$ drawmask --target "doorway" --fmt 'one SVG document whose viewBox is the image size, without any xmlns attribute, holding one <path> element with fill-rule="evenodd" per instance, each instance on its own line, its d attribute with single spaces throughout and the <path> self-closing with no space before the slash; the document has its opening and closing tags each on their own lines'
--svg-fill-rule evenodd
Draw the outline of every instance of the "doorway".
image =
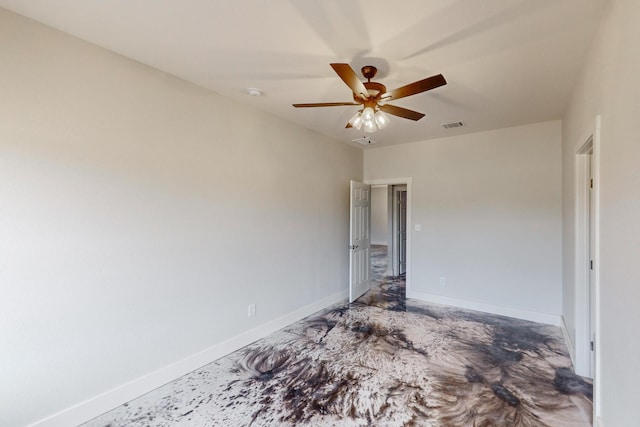
<svg viewBox="0 0 640 427">
<path fill-rule="evenodd" d="M 576 373 L 593 378 L 593 419 L 597 420 L 601 414 L 601 388 L 600 379 L 601 375 L 600 350 L 600 280 L 599 276 L 600 264 L 599 243 L 600 239 L 599 224 L 599 190 L 600 174 L 599 170 L 601 117 L 596 115 L 595 125 L 579 143 L 576 148 L 575 163 L 575 258 L 574 304 L 575 316 L 575 365 Z"/>
<path fill-rule="evenodd" d="M 364 181 L 372 186 L 372 229 L 371 233 L 372 239 L 372 244 L 386 247 L 386 262 L 384 276 L 393 277 L 404 276 L 406 292 L 406 297 L 411 298 L 411 234 L 410 230 L 411 218 L 411 178 L 400 178 L 396 179 L 384 179 Z"/>
<path fill-rule="evenodd" d="M 593 379 L 595 370 L 596 312 L 596 250 L 597 246 L 595 229 L 597 220 L 595 184 L 595 166 L 593 136 L 591 136 L 576 153 L 576 238 L 575 287 L 575 362 L 576 373 Z"/>
<path fill-rule="evenodd" d="M 596 116 L 594 125 L 578 143 L 575 148 L 575 224 L 574 281 L 573 285 L 574 297 L 575 345 L 575 369 L 577 374 L 593 378 L 593 419 L 597 420 L 601 414 L 601 386 L 599 378 L 601 374 L 600 351 L 600 283 L 599 273 L 600 267 L 599 196 L 600 170 L 599 166 L 600 152 L 601 116 Z"/>
</svg>

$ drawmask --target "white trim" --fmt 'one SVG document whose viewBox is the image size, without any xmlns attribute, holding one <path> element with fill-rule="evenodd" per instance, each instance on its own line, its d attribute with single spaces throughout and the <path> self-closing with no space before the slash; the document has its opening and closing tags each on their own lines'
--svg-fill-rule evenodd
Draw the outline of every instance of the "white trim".
<svg viewBox="0 0 640 427">
<path fill-rule="evenodd" d="M 595 326 L 595 341 L 594 345 L 595 365 L 592 373 L 593 379 L 593 415 L 594 425 L 601 425 L 601 385 L 600 381 L 601 375 L 601 357 L 600 344 L 602 340 L 600 333 L 600 170 L 601 136 L 601 116 L 597 115 L 594 120 L 594 129 L 589 129 L 576 144 L 574 148 L 574 153 L 583 154 L 591 139 L 592 159 L 592 169 L 594 208 L 594 236 L 592 236 L 594 245 L 593 266 L 594 270 Z M 576 368 L 579 374 L 586 359 L 590 364 L 590 346 L 585 350 L 581 343 L 584 339 L 584 327 L 586 321 L 583 312 L 578 306 L 585 301 L 580 289 L 580 275 L 576 274 L 574 285 L 575 299 L 574 303 L 576 330 Z M 579 224 L 580 220 L 578 210 L 580 206 L 576 199 L 576 251 L 575 255 L 576 265 L 576 273 L 580 270 L 577 265 L 581 250 L 579 245 L 584 238 L 577 235 L 585 230 L 583 225 Z M 579 177 L 581 165 L 581 161 L 576 161 L 576 178 Z M 581 196 L 580 189 L 576 187 L 576 198 Z M 587 342 L 591 342 L 591 337 L 587 337 Z M 580 353 L 586 351 L 586 356 Z M 583 329 L 581 333 L 578 328 Z"/>
<path fill-rule="evenodd" d="M 594 240 L 595 250 L 594 257 L 595 279 L 595 354 L 594 391 L 593 419 L 599 420 L 601 413 L 601 354 L 600 347 L 601 343 L 600 316 L 600 217 L 600 173 L 601 139 L 601 116 L 597 115 L 595 122 L 595 129 L 593 139 L 593 168 L 594 190 L 595 205 Z"/>
<path fill-rule="evenodd" d="M 567 329 L 564 317 L 561 315 L 561 321 L 560 328 L 562 332 L 567 349 L 571 359 L 573 365 L 575 370 L 576 363 L 575 365 L 575 348 Z"/>
<path fill-rule="evenodd" d="M 413 233 L 412 216 L 412 177 L 404 177 L 402 178 L 376 179 L 370 180 L 364 180 L 364 183 L 371 185 L 407 185 L 407 210 L 406 214 L 407 216 L 406 220 L 407 224 L 406 259 L 406 272 L 405 277 L 407 297 L 412 290 L 412 237 Z"/>
<path fill-rule="evenodd" d="M 451 306 L 493 314 L 552 325 L 559 326 L 563 323 L 561 315 L 542 313 L 525 310 L 499 306 L 480 302 L 466 300 L 419 292 L 407 293 L 407 297 L 438 304 Z"/>
<path fill-rule="evenodd" d="M 575 211 L 574 262 L 574 299 L 575 355 L 574 366 L 577 374 L 588 377 L 592 377 L 591 367 L 590 332 L 590 312 L 589 267 L 590 203 L 589 188 L 590 166 L 588 155 L 593 159 L 593 147 L 594 131 L 586 135 L 575 151 L 575 175 L 574 180 L 575 202 L 574 207 Z"/>
<path fill-rule="evenodd" d="M 599 416 L 597 417 L 596 418 L 596 426 L 599 427 L 604 427 L 604 422 L 603 422 L 601 417 Z"/>
<path fill-rule="evenodd" d="M 348 293 L 344 290 L 303 307 L 201 351 L 103 393 L 31 424 L 27 427 L 66 427 L 83 423 L 129 401 L 210 363 L 228 354 L 269 335 L 293 323 L 319 311 L 333 304 L 347 301 Z"/>
</svg>

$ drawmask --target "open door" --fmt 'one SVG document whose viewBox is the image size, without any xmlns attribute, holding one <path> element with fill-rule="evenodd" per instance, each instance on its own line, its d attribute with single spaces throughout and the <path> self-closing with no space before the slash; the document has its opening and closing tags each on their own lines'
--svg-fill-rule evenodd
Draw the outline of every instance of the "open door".
<svg viewBox="0 0 640 427">
<path fill-rule="evenodd" d="M 352 180 L 350 184 L 350 247 L 349 245 L 350 260 L 349 303 L 353 302 L 364 293 L 369 290 L 370 282 L 370 219 L 371 215 L 370 204 L 370 186 L 356 181 Z"/>
<path fill-rule="evenodd" d="M 589 377 L 594 378 L 596 360 L 595 347 L 596 336 L 595 319 L 595 307 L 596 303 L 595 298 L 596 294 L 595 287 L 596 282 L 594 265 L 595 255 L 595 198 L 593 185 L 594 181 L 594 172 L 593 155 L 592 150 L 587 156 L 588 175 L 589 213 L 589 230 L 588 235 L 589 257 L 588 287 L 589 301 L 589 324 L 590 354 Z"/>
</svg>

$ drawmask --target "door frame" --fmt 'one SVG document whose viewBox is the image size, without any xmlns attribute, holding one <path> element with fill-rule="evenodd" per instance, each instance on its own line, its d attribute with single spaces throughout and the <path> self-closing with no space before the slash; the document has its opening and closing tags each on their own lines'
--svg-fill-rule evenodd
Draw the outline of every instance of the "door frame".
<svg viewBox="0 0 640 427">
<path fill-rule="evenodd" d="M 412 284 L 412 259 L 411 255 L 412 241 L 412 177 L 403 177 L 401 178 L 370 179 L 362 181 L 366 184 L 373 185 L 386 185 L 390 187 L 394 185 L 406 185 L 407 189 L 407 196 L 406 219 L 407 229 L 406 252 L 406 272 L 405 276 L 406 290 L 406 298 L 413 298 L 411 283 Z"/>
<path fill-rule="evenodd" d="M 575 223 L 574 262 L 575 358 L 575 369 L 578 374 L 592 377 L 594 390 L 593 407 L 593 420 L 597 420 L 601 413 L 600 406 L 600 344 L 601 340 L 600 329 L 600 147 L 601 117 L 597 115 L 594 125 L 578 143 L 575 148 Z M 590 240 L 593 245 L 593 295 L 590 295 L 589 283 Z M 594 326 L 594 352 L 595 362 L 592 371 L 590 341 L 591 320 Z M 593 182 L 591 193 L 594 205 L 592 210 L 590 206 L 589 184 L 590 174 Z M 594 314 L 590 313 L 590 297 L 594 299 Z M 593 221 L 593 229 L 590 230 L 589 220 Z M 590 319 L 593 314 L 596 319 Z M 591 162 L 591 171 L 588 170 Z M 589 153 L 591 158 L 589 163 Z"/>
<path fill-rule="evenodd" d="M 590 279 L 589 275 L 590 265 L 590 241 L 595 236 L 591 236 L 590 223 L 596 218 L 591 218 L 590 199 L 590 194 L 591 164 L 593 160 L 593 136 L 589 136 L 586 142 L 577 150 L 575 167 L 576 179 L 576 193 L 575 202 L 576 206 L 575 261 L 575 349 L 574 361 L 576 371 L 580 376 L 593 377 L 590 364 L 591 354 L 590 344 L 591 340 L 590 331 Z"/>
<path fill-rule="evenodd" d="M 406 234 L 409 233 L 406 212 L 406 199 L 408 199 L 407 187 L 404 184 L 387 186 L 390 188 L 390 196 L 389 203 L 391 208 L 390 233 L 389 237 L 391 241 L 390 250 L 388 255 L 393 277 L 401 275 L 400 261 L 401 255 L 400 229 L 401 225 L 400 204 L 400 193 L 405 192 L 405 215 L 404 219 L 405 231 L 405 275 L 406 273 L 406 248 L 407 244 L 406 239 Z"/>
</svg>

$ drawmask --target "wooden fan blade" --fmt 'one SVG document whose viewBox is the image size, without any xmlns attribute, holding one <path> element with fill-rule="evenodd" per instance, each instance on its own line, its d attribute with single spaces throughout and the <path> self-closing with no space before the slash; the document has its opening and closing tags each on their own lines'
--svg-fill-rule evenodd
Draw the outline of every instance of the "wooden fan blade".
<svg viewBox="0 0 640 427">
<path fill-rule="evenodd" d="M 330 103 L 312 103 L 292 104 L 292 105 L 297 108 L 318 107 L 346 106 L 359 105 L 362 105 L 357 103 L 351 102 L 332 102 Z"/>
<path fill-rule="evenodd" d="M 383 94 L 380 98 L 382 101 L 386 100 L 397 99 L 409 96 L 423 92 L 445 85 L 447 82 L 441 74 L 440 74 L 406 85 Z"/>
<path fill-rule="evenodd" d="M 353 69 L 351 68 L 349 64 L 343 63 L 331 63 L 330 65 L 338 75 L 353 92 L 354 93 L 361 96 L 364 100 L 369 98 L 368 91 Z"/>
<path fill-rule="evenodd" d="M 400 117 L 416 121 L 419 120 L 425 116 L 424 114 L 415 111 L 400 107 L 392 105 L 387 104 L 379 106 L 379 109 L 386 113 L 394 115 Z"/>
<path fill-rule="evenodd" d="M 346 126 L 345 125 L 345 129 L 351 128 L 354 126 L 350 125 L 352 124 L 348 122 Z"/>
</svg>

